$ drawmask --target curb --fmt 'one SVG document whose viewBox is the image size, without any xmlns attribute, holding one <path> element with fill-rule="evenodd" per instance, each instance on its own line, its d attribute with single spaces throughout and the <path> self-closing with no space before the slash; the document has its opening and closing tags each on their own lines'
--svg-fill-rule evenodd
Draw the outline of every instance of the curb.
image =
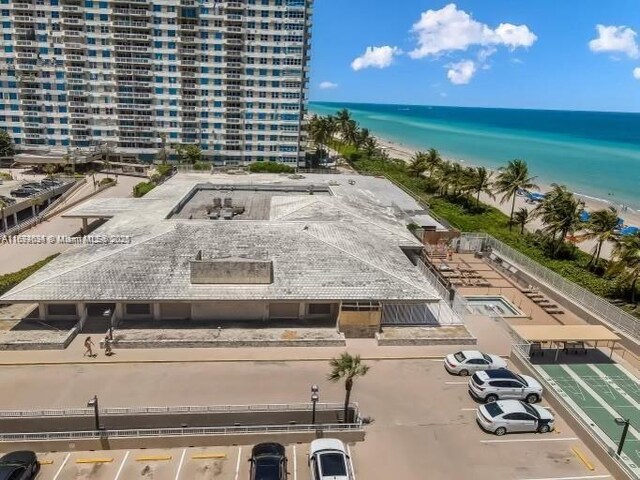
<svg viewBox="0 0 640 480">
<path fill-rule="evenodd" d="M 181 360 L 167 360 L 163 359 L 153 360 L 143 360 L 81 361 L 21 362 L 0 362 L 0 367 L 41 366 L 68 365 L 111 365 L 134 364 L 161 364 L 184 363 L 251 363 L 284 362 L 325 362 L 330 361 L 332 357 L 324 358 L 285 358 L 263 359 L 248 359 L 244 358 L 232 359 L 228 358 L 224 359 L 203 359 Z M 444 355 L 424 355 L 426 356 L 386 357 L 361 357 L 362 360 L 375 361 L 391 361 L 414 360 L 440 360 L 444 359 Z"/>
</svg>

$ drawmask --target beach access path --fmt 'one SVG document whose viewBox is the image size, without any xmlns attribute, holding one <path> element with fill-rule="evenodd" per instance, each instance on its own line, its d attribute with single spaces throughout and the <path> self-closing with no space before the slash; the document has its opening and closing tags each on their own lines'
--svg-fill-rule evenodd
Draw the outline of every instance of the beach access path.
<svg viewBox="0 0 640 480">
<path fill-rule="evenodd" d="M 621 206 L 612 202 L 596 199 L 582 195 L 575 194 L 584 201 L 586 209 L 590 211 L 605 209 L 611 207 L 615 207 L 618 211 L 618 216 L 624 220 L 625 224 L 640 226 L 640 212 L 630 209 L 625 211 L 621 211 Z M 386 150 L 391 158 L 395 158 L 409 162 L 417 150 L 402 144 L 381 138 L 376 136 L 379 145 Z M 498 209 L 507 215 L 510 215 L 511 202 L 500 203 L 498 196 L 494 199 L 483 193 L 479 196 L 481 201 Z M 536 205 L 527 203 L 525 197 L 516 197 L 515 210 L 522 208 L 527 208 L 530 212 Z M 595 246 L 595 241 L 586 241 L 576 244 L 579 248 L 588 253 L 592 253 Z M 542 228 L 542 223 L 539 219 L 535 219 L 527 225 L 526 229 L 532 232 Z M 610 258 L 613 245 L 610 243 L 605 243 L 602 248 L 601 258 Z M 541 192 L 550 191 L 552 186 L 538 183 Z M 475 166 L 469 162 L 459 161 L 466 166 Z M 460 160 L 449 158 L 444 159 L 451 161 L 458 161 Z M 494 178 L 496 173 L 494 170 Z"/>
</svg>

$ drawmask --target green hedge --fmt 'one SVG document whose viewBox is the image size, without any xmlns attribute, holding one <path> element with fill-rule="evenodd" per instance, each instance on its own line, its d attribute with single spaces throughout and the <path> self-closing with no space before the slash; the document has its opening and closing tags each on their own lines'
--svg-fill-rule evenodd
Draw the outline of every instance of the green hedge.
<svg viewBox="0 0 640 480">
<path fill-rule="evenodd" d="M 295 173 L 295 168 L 281 163 L 273 162 L 254 162 L 249 165 L 250 172 L 255 173 Z"/>
<path fill-rule="evenodd" d="M 133 195 L 135 198 L 139 198 L 145 195 L 150 191 L 156 187 L 155 183 L 151 182 L 142 182 L 140 183 L 139 183 L 133 187 Z"/>
<path fill-rule="evenodd" d="M 100 180 L 99 185 L 101 186 L 115 183 L 115 180 L 112 178 L 107 177 Z"/>
<path fill-rule="evenodd" d="M 26 279 L 38 270 L 59 255 L 55 254 L 48 257 L 34 264 L 24 268 L 18 271 L 0 276 L 0 295 L 4 294 Z"/>
</svg>

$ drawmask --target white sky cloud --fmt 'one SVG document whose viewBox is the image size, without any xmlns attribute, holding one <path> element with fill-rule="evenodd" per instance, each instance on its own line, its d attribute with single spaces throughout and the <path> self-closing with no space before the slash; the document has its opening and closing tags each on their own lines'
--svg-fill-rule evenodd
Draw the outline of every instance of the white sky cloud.
<svg viewBox="0 0 640 480">
<path fill-rule="evenodd" d="M 383 68 L 389 67 L 393 62 L 394 57 L 402 53 L 400 49 L 396 47 L 388 46 L 373 47 L 369 46 L 366 50 L 364 54 L 354 59 L 351 65 L 352 69 L 357 71 L 368 67 Z"/>
<path fill-rule="evenodd" d="M 476 66 L 474 62 L 470 60 L 466 60 L 448 65 L 449 71 L 448 69 L 447 76 L 451 83 L 458 85 L 468 84 L 473 76 L 476 72 Z"/>
<path fill-rule="evenodd" d="M 640 67 L 636 67 L 633 71 L 633 74 L 634 78 L 640 80 Z"/>
<path fill-rule="evenodd" d="M 591 40 L 588 45 L 591 51 L 596 53 L 607 52 L 616 52 L 623 53 L 632 58 L 636 58 L 640 56 L 640 50 L 636 39 L 637 33 L 629 27 L 623 26 L 607 26 L 600 24 L 596 26 L 598 34 L 597 38 Z"/>
<path fill-rule="evenodd" d="M 319 88 L 324 90 L 325 89 L 334 89 L 338 87 L 338 84 L 330 81 L 324 81 L 319 84 Z"/>
<path fill-rule="evenodd" d="M 515 25 L 507 23 L 502 23 L 495 29 L 475 20 L 466 12 L 458 9 L 456 5 L 452 3 L 439 10 L 428 10 L 422 13 L 419 21 L 414 24 L 411 31 L 417 36 L 417 47 L 408 54 L 413 58 L 418 59 L 430 56 L 435 56 L 454 51 L 466 51 L 469 47 L 478 46 L 486 47 L 495 46 L 505 46 L 512 50 L 522 47 L 530 47 L 537 40 L 537 36 L 525 25 Z"/>
</svg>

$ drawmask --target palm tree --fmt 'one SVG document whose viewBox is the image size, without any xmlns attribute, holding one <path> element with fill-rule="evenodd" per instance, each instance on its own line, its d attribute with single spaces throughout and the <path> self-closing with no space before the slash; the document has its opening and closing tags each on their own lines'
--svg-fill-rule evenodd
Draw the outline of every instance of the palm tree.
<svg viewBox="0 0 640 480">
<path fill-rule="evenodd" d="M 492 172 L 490 172 L 484 167 L 471 168 L 470 175 L 470 181 L 469 185 L 470 190 L 476 193 L 476 206 L 478 206 L 480 194 L 484 192 L 491 198 L 496 198 L 491 190 L 491 182 Z"/>
<path fill-rule="evenodd" d="M 42 169 L 46 176 L 50 178 L 54 176 L 53 175 L 57 170 L 57 166 L 53 164 L 45 164 Z"/>
<path fill-rule="evenodd" d="M 369 136 L 366 141 L 362 147 L 364 154 L 370 158 L 374 157 L 378 152 L 379 148 L 378 143 L 375 137 Z"/>
<path fill-rule="evenodd" d="M 411 174 L 417 176 L 415 177 L 419 177 L 424 173 L 427 168 L 426 161 L 426 155 L 424 152 L 418 151 L 414 155 L 411 161 L 407 167 L 407 171 Z"/>
<path fill-rule="evenodd" d="M 346 392 L 344 406 L 344 422 L 348 423 L 348 416 L 350 399 L 354 381 L 356 378 L 364 376 L 368 372 L 370 367 L 362 363 L 359 355 L 352 356 L 347 352 L 341 354 L 339 358 L 332 358 L 330 361 L 331 371 L 328 376 L 328 381 L 337 382 L 344 378 Z"/>
<path fill-rule="evenodd" d="M 524 232 L 525 225 L 531 220 L 528 209 L 523 207 L 516 211 L 513 218 L 515 223 L 521 227 L 520 234 L 522 235 Z"/>
<path fill-rule="evenodd" d="M 590 218 L 586 226 L 586 233 L 582 235 L 582 239 L 596 239 L 596 244 L 593 250 L 588 266 L 597 265 L 600 258 L 602 246 L 607 241 L 615 241 L 615 235 L 614 231 L 618 225 L 618 212 L 613 206 L 607 209 L 599 210 L 592 213 Z"/>
<path fill-rule="evenodd" d="M 453 164 L 448 161 L 442 161 L 435 172 L 435 176 L 438 183 L 440 187 L 440 195 L 444 195 L 448 194 L 449 188 L 453 183 Z"/>
<path fill-rule="evenodd" d="M 5 208 L 10 205 L 2 198 L 0 198 L 0 216 L 1 220 L 0 225 L 0 231 L 4 231 L 4 226 L 6 225 Z"/>
<path fill-rule="evenodd" d="M 615 244 L 613 251 L 613 257 L 615 260 L 609 269 L 609 275 L 617 275 L 618 280 L 624 284 L 628 284 L 631 291 L 631 302 L 635 303 L 636 286 L 640 275 L 640 233 L 636 233 L 635 235 L 623 237 Z"/>
<path fill-rule="evenodd" d="M 356 146 L 358 141 L 359 131 L 357 124 L 354 120 L 350 120 L 341 132 L 344 141 L 348 144 Z"/>
<path fill-rule="evenodd" d="M 534 209 L 534 214 L 540 217 L 544 225 L 543 232 L 551 242 L 553 256 L 556 256 L 566 236 L 573 233 L 580 228 L 581 224 L 580 218 L 580 214 L 584 209 L 584 202 L 578 199 L 563 186 L 552 184 L 552 190 L 545 197 L 542 203 Z M 557 243 L 555 243 L 557 234 L 559 234 Z"/>
<path fill-rule="evenodd" d="M 451 165 L 451 169 L 449 173 L 451 180 L 451 185 L 453 189 L 453 195 L 456 196 L 460 195 L 464 187 L 466 182 L 467 172 L 461 164 L 456 162 Z"/>
<path fill-rule="evenodd" d="M 343 134 L 347 130 L 347 126 L 352 120 L 350 113 L 347 109 L 343 109 L 336 113 L 335 121 L 336 119 L 337 129 Z"/>
<path fill-rule="evenodd" d="M 368 140 L 371 136 L 369 129 L 365 128 L 361 128 L 356 136 L 354 145 L 359 149 L 364 145 L 365 145 Z"/>
<path fill-rule="evenodd" d="M 429 176 L 432 176 L 434 172 L 438 169 L 442 162 L 443 161 L 438 151 L 434 148 L 430 148 L 425 155 L 425 159 L 426 169 L 429 173 Z"/>
<path fill-rule="evenodd" d="M 536 177 L 530 177 L 527 164 L 524 160 L 515 159 L 510 161 L 506 167 L 500 167 L 498 175 L 494 184 L 495 192 L 503 195 L 499 203 L 503 203 L 511 198 L 512 202 L 509 225 L 510 231 L 512 226 L 516 193 L 520 190 L 540 189 L 537 185 L 533 183 Z"/>
<path fill-rule="evenodd" d="M 160 161 L 162 165 L 166 165 L 167 161 L 166 143 L 167 139 L 167 133 L 162 131 L 159 135 L 159 136 L 161 140 L 161 148 L 159 152 Z"/>
</svg>

